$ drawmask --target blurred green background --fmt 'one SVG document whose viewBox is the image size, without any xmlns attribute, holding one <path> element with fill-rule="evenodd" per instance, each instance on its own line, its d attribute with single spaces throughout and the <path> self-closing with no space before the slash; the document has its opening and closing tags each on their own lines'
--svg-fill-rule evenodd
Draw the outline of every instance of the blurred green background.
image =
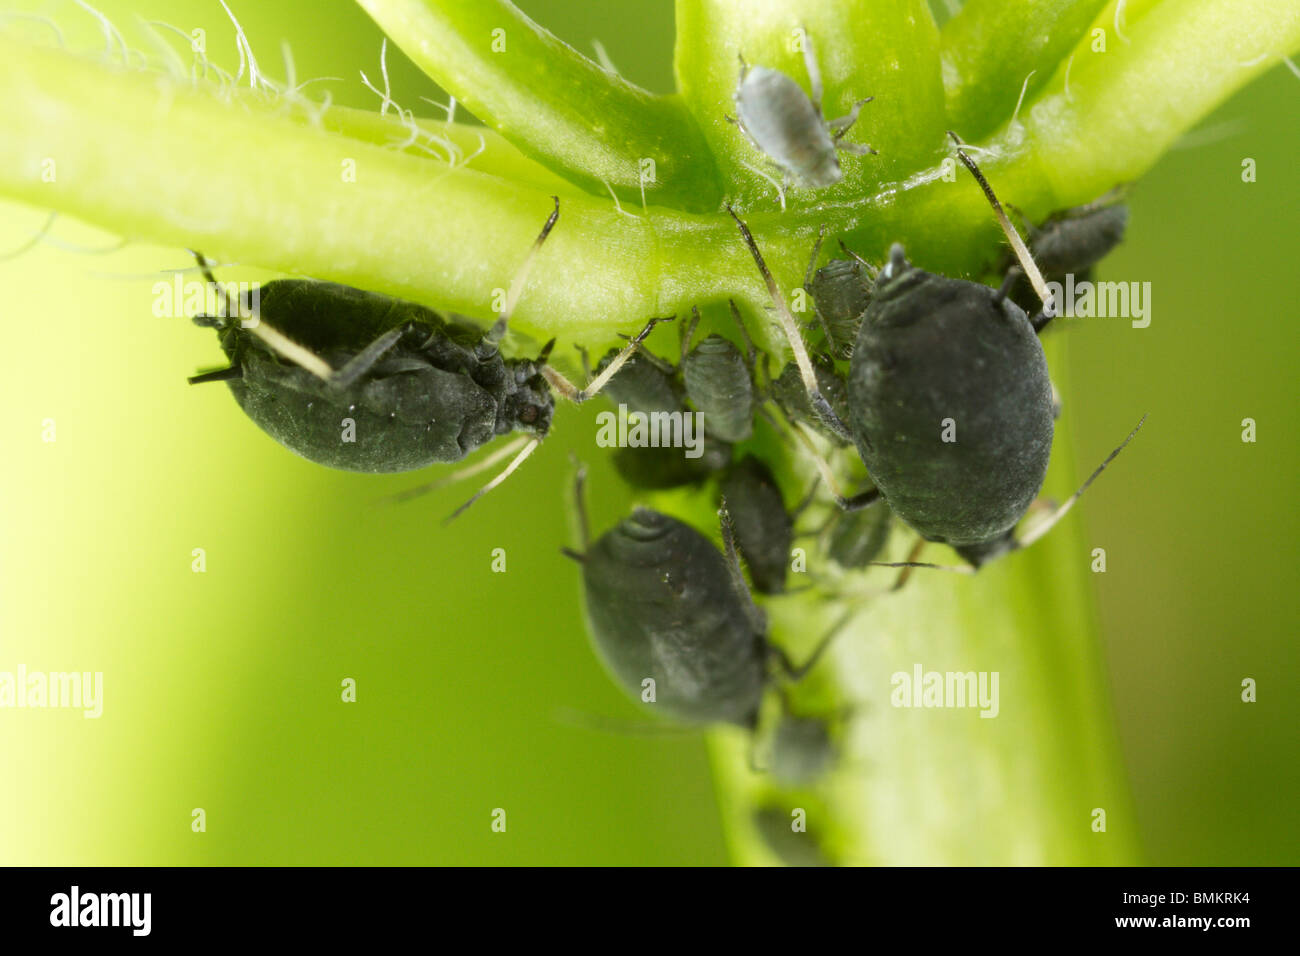
<svg viewBox="0 0 1300 956">
<path fill-rule="evenodd" d="M 629 738 L 590 732 L 556 719 L 561 708 L 624 716 L 632 712 L 587 648 L 576 570 L 556 549 L 574 540 L 568 510 L 569 450 L 588 461 L 594 526 L 606 527 L 629 501 L 593 442 L 595 410 L 560 409 L 552 438 L 513 480 L 447 530 L 438 521 L 468 493 L 458 486 L 402 507 L 376 507 L 376 498 L 412 485 L 411 475 L 380 478 L 327 471 L 286 453 L 245 419 L 222 386 L 187 387 L 184 376 L 222 361 L 213 333 L 150 314 L 157 271 L 187 266 L 185 251 L 135 244 L 104 254 L 115 238 L 60 219 L 49 241 L 0 264 L 6 349 L 0 511 L 0 669 L 104 671 L 104 717 L 86 721 L 78 711 L 0 709 L 0 864 L 524 863 L 715 864 L 727 861 L 702 738 L 687 734 Z M 1299 80 L 1279 67 L 1224 106 L 1132 190 L 1130 240 L 1103 265 L 1101 278 L 1152 282 L 1152 326 L 1140 331 L 1114 318 L 1070 323 L 1068 369 L 1058 369 L 1081 468 L 1102 458 L 1143 409 L 1152 416 L 1139 441 L 1078 509 L 1090 543 L 1108 549 L 1109 572 L 1095 576 L 1105 654 L 1147 862 L 1164 864 L 1297 863 L 1297 607 L 1292 583 L 1296 553 L 1296 249 Z M 357 71 L 377 79 L 380 32 L 352 3 L 262 0 L 234 7 L 265 70 L 280 76 L 279 41 L 290 40 L 299 78 L 329 75 L 335 103 L 374 107 Z M 585 52 L 598 37 L 622 73 L 656 91 L 671 88 L 671 3 L 523 0 L 523 10 Z M 99 5 L 139 45 L 134 16 L 207 29 L 210 58 L 236 67 L 232 28 L 215 0 L 104 0 Z M 407 106 L 440 94 L 395 49 L 388 53 L 395 98 Z M 46 221 L 44 211 L 3 203 L 0 254 L 19 246 Z M 76 49 L 95 45 L 97 26 L 70 2 L 31 2 L 57 19 Z M 1240 703 L 1242 678 L 1259 681 L 1258 703 Z M 339 702 L 344 678 L 357 680 L 358 703 Z M 1258 182 L 1241 183 L 1242 158 L 1257 160 Z M 1239 440 L 1244 417 L 1258 422 L 1258 443 Z M 507 573 L 491 572 L 492 549 L 506 549 Z M 194 807 L 206 809 L 207 832 L 190 832 Z M 493 808 L 506 809 L 507 832 L 491 832 Z M 191 571 L 192 549 L 206 549 L 206 573 Z M 57 441 L 42 442 L 43 420 L 55 419 Z M 194 143 L 196 150 L 237 148 L 237 144 Z"/>
</svg>

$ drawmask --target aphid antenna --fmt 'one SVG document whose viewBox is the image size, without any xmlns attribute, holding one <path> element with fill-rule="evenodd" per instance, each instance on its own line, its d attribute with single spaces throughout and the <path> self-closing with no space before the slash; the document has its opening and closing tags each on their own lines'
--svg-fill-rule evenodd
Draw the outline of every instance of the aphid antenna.
<svg viewBox="0 0 1300 956">
<path fill-rule="evenodd" d="M 821 103 L 824 91 L 820 69 L 815 53 L 814 44 L 804 24 L 800 24 L 799 28 L 803 57 L 808 77 L 812 104 L 818 116 L 822 117 L 822 107 Z"/>
<path fill-rule="evenodd" d="M 759 250 L 748 227 L 729 204 L 726 208 L 737 223 L 743 238 L 760 271 L 777 311 L 778 318 L 791 348 L 813 408 L 826 425 L 844 440 L 851 441 L 851 433 L 836 414 L 820 391 L 812 364 L 798 326 Z"/>
<path fill-rule="evenodd" d="M 1019 234 L 1011 222 L 991 186 L 965 148 L 959 136 L 951 130 L 947 132 L 956 146 L 958 156 L 975 178 L 993 209 L 999 223 L 1017 259 L 1042 303 L 1042 323 L 1035 322 L 1035 330 L 1040 331 L 1055 315 L 1055 308 L 1042 275 Z"/>
<path fill-rule="evenodd" d="M 834 476 L 828 461 L 817 449 L 810 438 L 798 422 L 789 422 L 789 431 L 802 446 L 812 459 L 822 479 L 826 484 L 836 505 L 843 511 L 856 511 L 870 506 L 880 500 L 881 494 L 875 487 L 853 495 L 845 495 L 840 485 Z M 768 415 L 768 420 L 774 423 L 774 419 Z"/>
<path fill-rule="evenodd" d="M 575 469 L 573 491 L 575 510 L 583 551 L 578 551 L 564 546 L 559 549 L 562 555 L 580 564 L 585 564 L 587 559 L 586 551 L 590 549 L 590 529 L 585 497 L 585 488 L 586 470 L 584 465 L 571 450 L 568 456 Z"/>
<path fill-rule="evenodd" d="M 1050 516 L 1015 542 L 1016 549 L 1022 549 L 1030 546 L 1050 531 L 1070 510 L 1088 488 L 1131 441 L 1136 435 L 1146 421 L 1146 414 L 1142 418 L 1120 445 L 1113 450 L 1082 484 L 1077 491 Z"/>
<path fill-rule="evenodd" d="M 864 267 L 867 271 L 870 278 L 874 280 L 878 277 L 880 271 L 879 268 L 848 247 L 841 238 L 839 245 L 843 252 Z"/>
<path fill-rule="evenodd" d="M 692 340 L 701 321 L 701 317 L 698 306 L 692 305 L 692 318 L 685 326 L 681 327 L 679 364 L 684 365 L 686 361 Z"/>
<path fill-rule="evenodd" d="M 851 608 L 844 611 L 823 637 L 808 659 L 801 665 L 795 666 L 783 649 L 773 645 L 771 649 L 784 674 L 785 679 L 791 682 L 798 682 L 814 669 L 834 641 L 843 631 L 855 616 L 856 610 Z"/>
<path fill-rule="evenodd" d="M 254 321 L 246 327 L 275 352 L 327 382 L 333 381 L 334 370 L 322 359 L 313 352 L 264 321 L 256 309 L 251 309 Z M 221 283 L 215 278 L 209 262 L 200 251 L 190 249 L 194 256 L 206 281 L 212 285 L 221 299 L 226 317 L 233 318 L 242 316 L 243 308 L 232 308 L 232 303 Z"/>
<path fill-rule="evenodd" d="M 40 243 L 54 224 L 58 216 L 58 211 L 50 211 L 41 227 L 31 236 L 12 251 L 0 255 L 0 263 L 19 257 Z"/>
<path fill-rule="evenodd" d="M 484 337 L 482 344 L 487 347 L 495 349 L 503 339 L 508 329 L 509 321 L 523 290 L 537 254 L 559 218 L 559 196 L 552 196 L 554 207 L 517 273 L 510 285 L 504 307 L 498 318 Z"/>
<path fill-rule="evenodd" d="M 548 364 L 543 366 L 541 373 L 547 381 L 559 394 L 575 404 L 580 404 L 598 394 L 639 348 L 641 344 L 659 322 L 675 321 L 675 316 L 651 318 L 642 330 L 629 340 L 627 345 L 612 359 L 606 368 L 583 388 L 579 389 L 560 372 Z M 544 354 L 538 361 L 544 361 Z"/>
<path fill-rule="evenodd" d="M 815 272 L 816 266 L 828 228 L 827 224 L 823 222 L 819 226 L 817 239 L 814 244 L 804 278 L 804 288 L 807 289 L 811 284 Z"/>
</svg>

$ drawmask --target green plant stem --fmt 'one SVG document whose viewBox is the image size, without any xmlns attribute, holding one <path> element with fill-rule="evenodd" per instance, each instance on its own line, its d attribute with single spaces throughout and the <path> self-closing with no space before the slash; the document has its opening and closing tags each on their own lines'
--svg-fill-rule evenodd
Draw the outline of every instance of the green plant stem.
<svg viewBox="0 0 1300 956">
<path fill-rule="evenodd" d="M 527 153 L 579 183 L 601 191 L 608 182 L 622 198 L 640 197 L 642 159 L 655 162 L 654 181 L 646 183 L 645 193 L 653 202 L 701 210 L 714 207 L 721 191 L 712 157 L 699 131 L 676 97 L 655 96 L 609 73 L 525 17 L 513 4 L 499 0 L 359 0 L 360 4 L 417 65 L 481 119 Z"/>
<path fill-rule="evenodd" d="M 0 36 L 0 193 L 144 240 L 203 248 L 211 254 L 403 295 L 483 318 L 491 315 L 492 292 L 508 283 L 550 206 L 549 190 L 330 134 L 252 104 L 227 102 L 155 74 L 132 73 Z M 1029 109 L 1019 137 L 1004 129 L 981 162 L 1003 196 L 1033 214 L 1088 201 L 1116 184 L 1139 177 L 1169 144 L 1234 90 L 1300 44 L 1300 12 L 1283 0 L 1243 0 L 1230 10 L 1208 0 L 1167 0 L 1133 25 L 1132 44 L 1074 65 L 1067 98 L 1059 77 Z M 524 330 L 598 344 L 656 314 L 666 315 L 731 294 L 759 309 L 767 300 L 729 217 L 627 207 L 622 215 L 606 197 L 572 195 L 520 303 L 519 324 Z M 897 239 L 926 267 L 957 273 L 976 272 L 993 230 L 980 193 L 964 175 L 954 183 L 933 179 L 933 168 L 865 195 L 781 214 L 775 206 L 751 209 L 746 216 L 784 288 L 798 284 L 815 231 L 823 223 L 865 255 L 880 256 Z M 357 182 L 345 182 L 340 169 L 347 158 L 357 163 Z M 41 178 L 46 158 L 56 161 L 56 181 Z M 1139 50 L 1149 46 L 1159 54 L 1148 64 Z M 1160 97 L 1137 97 L 1145 85 Z"/>
<path fill-rule="evenodd" d="M 1064 86 L 1065 70 L 1061 68 L 1030 111 L 1024 126 L 1041 163 L 1042 175 L 1055 192 L 1079 189 L 1095 196 L 1119 183 L 1132 181 L 1149 169 L 1176 139 L 1234 91 L 1300 48 L 1300 5 L 1290 0 L 1164 0 L 1147 8 L 1139 20 L 1132 11 L 1127 17 L 1127 43 L 1111 38 L 1105 53 L 1092 53 L 1086 40 L 1075 50 L 1067 97 Z"/>
<path fill-rule="evenodd" d="M 1029 100 L 1049 82 L 1057 67 L 1072 50 L 1103 7 L 1106 0 L 969 0 L 942 30 L 942 58 L 948 121 L 952 128 L 971 138 L 983 137 L 1011 116 L 1023 88 Z"/>
</svg>

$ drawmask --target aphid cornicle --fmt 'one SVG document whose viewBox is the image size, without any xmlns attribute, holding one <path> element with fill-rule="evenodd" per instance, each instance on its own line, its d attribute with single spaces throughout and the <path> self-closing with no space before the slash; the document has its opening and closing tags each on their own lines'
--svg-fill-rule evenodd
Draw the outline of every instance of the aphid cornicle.
<svg viewBox="0 0 1300 956">
<path fill-rule="evenodd" d="M 852 499 L 839 499 L 843 507 L 861 507 L 882 496 L 893 512 L 927 540 L 948 543 L 975 568 L 1010 550 L 1029 545 L 1057 521 L 1135 433 L 1120 446 L 1057 513 L 1030 535 L 1017 540 L 1014 529 L 1041 489 L 1051 451 L 1055 420 L 1052 387 L 1038 334 L 1054 316 L 1042 277 L 989 185 L 953 134 L 959 156 L 981 186 L 1044 307 L 1032 319 L 1007 296 L 1016 272 L 996 290 L 976 282 L 947 278 L 912 266 L 897 243 L 876 279 L 853 352 L 849 372 L 849 425 L 834 420 L 788 309 L 746 226 L 735 217 L 782 319 L 809 397 L 821 417 L 853 440 L 876 488 Z"/>
<path fill-rule="evenodd" d="M 639 699 L 653 680 L 654 707 L 677 721 L 700 724 L 731 723 L 750 729 L 756 728 L 763 694 L 777 673 L 794 681 L 811 669 L 839 630 L 838 626 L 827 634 L 806 663 L 796 669 L 781 650 L 768 642 L 765 614 L 754 603 L 740 570 L 725 506 L 720 512 L 726 555 L 701 533 L 675 518 L 642 507 L 590 544 L 580 472 L 574 487 L 584 543 L 584 553 L 564 552 L 581 563 L 588 625 L 595 649 L 615 679 L 633 697 Z"/>
<path fill-rule="evenodd" d="M 262 286 L 256 310 L 246 300 L 224 317 L 196 316 L 195 323 L 217 328 L 230 367 L 191 377 L 190 382 L 226 381 L 239 406 L 272 438 L 306 459 L 335 468 L 368 473 L 402 472 L 459 460 L 500 435 L 522 430 L 524 438 L 501 451 L 519 454 L 475 499 L 505 478 L 533 451 L 550 429 L 554 407 L 553 389 L 576 403 L 593 396 L 615 374 L 658 320 L 652 320 L 586 389 L 579 390 L 546 363 L 553 341 L 535 358 L 505 358 L 499 348 L 533 258 L 559 217 L 559 200 L 514 281 L 502 313 L 487 333 L 472 325 L 450 321 L 420 304 L 333 283 L 305 280 L 277 280 Z M 201 255 L 195 254 L 209 282 L 221 289 Z M 256 312 L 256 320 L 248 329 L 234 316 Z"/>
<path fill-rule="evenodd" d="M 805 34 L 802 41 L 805 64 L 809 79 L 811 98 L 791 78 L 781 71 L 761 66 L 748 67 L 742 57 L 739 83 L 733 97 L 737 114 L 734 120 L 755 147 L 779 167 L 787 184 L 792 182 L 812 188 L 834 185 L 842 179 L 842 170 L 836 154 L 837 150 L 859 155 L 875 153 L 869 145 L 840 141 L 856 121 L 862 106 L 871 101 L 870 97 L 857 101 L 846 115 L 828 122 L 822 115 L 822 82 L 811 39 Z"/>
</svg>

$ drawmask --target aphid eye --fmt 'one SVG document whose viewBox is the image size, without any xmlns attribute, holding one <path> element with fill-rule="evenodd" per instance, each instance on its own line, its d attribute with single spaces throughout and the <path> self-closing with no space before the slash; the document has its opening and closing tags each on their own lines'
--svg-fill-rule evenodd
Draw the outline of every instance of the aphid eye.
<svg viewBox="0 0 1300 956">
<path fill-rule="evenodd" d="M 527 405 L 522 408 L 520 415 L 520 421 L 526 424 L 532 424 L 536 422 L 539 416 L 539 410 L 537 406 L 533 405 Z"/>
</svg>

